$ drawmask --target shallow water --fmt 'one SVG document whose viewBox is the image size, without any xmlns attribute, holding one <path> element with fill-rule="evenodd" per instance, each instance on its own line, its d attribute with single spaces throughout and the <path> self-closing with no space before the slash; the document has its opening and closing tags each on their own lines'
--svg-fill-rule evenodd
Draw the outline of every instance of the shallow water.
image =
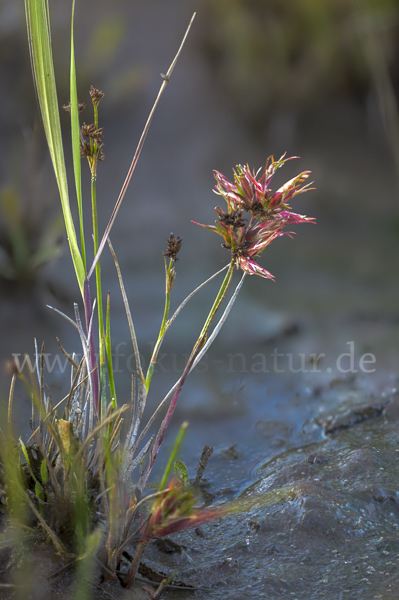
<svg viewBox="0 0 399 600">
<path fill-rule="evenodd" d="M 291 384 L 279 392 L 280 422 L 274 419 L 272 401 L 263 407 L 263 418 L 254 422 L 260 415 L 259 408 L 244 416 L 240 439 L 233 453 L 218 447 L 206 473 L 206 497 L 218 502 L 237 502 L 238 513 L 203 528 L 206 538 L 202 539 L 190 532 L 175 537 L 185 548 L 181 555 L 166 555 L 153 547 L 149 564 L 156 569 L 161 564 L 169 564 L 169 570 L 178 570 L 178 579 L 198 587 L 194 598 L 245 598 L 262 597 L 274 599 L 363 598 L 396 598 L 399 539 L 398 451 L 397 436 L 399 412 L 399 396 L 395 388 L 398 378 L 385 373 L 384 377 L 362 377 L 358 375 L 331 379 L 312 388 L 305 385 L 302 393 L 293 393 Z M 340 418 L 340 427 L 332 434 L 325 433 L 331 416 Z M 177 596 L 170 592 L 170 597 L 193 597 L 193 592 L 179 592 Z M 280 418 L 286 410 L 287 419 Z M 292 411 L 293 396 L 296 406 Z M 252 418 L 252 427 L 246 428 Z"/>
</svg>

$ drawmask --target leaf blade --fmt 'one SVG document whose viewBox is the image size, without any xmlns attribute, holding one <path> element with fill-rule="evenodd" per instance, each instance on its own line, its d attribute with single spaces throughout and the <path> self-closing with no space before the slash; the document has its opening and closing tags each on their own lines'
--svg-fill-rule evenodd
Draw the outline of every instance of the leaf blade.
<svg viewBox="0 0 399 600">
<path fill-rule="evenodd" d="M 74 42 L 74 22 L 75 0 L 73 0 L 71 22 L 71 46 L 70 69 L 70 104 L 71 126 L 72 149 L 73 161 L 74 175 L 79 215 L 80 236 L 82 260 L 85 272 L 86 272 L 86 257 L 83 220 L 82 201 L 81 167 L 80 144 L 80 130 L 79 117 L 77 89 L 76 68 Z"/>
<path fill-rule="evenodd" d="M 62 142 L 60 121 L 53 63 L 51 45 L 51 37 L 48 6 L 44 0 L 25 0 L 25 6 L 29 45 L 33 74 L 46 137 L 59 191 L 66 230 L 72 259 L 80 288 L 83 294 L 83 283 L 85 276 L 82 258 L 78 247 L 75 230 L 70 207 L 64 155 Z"/>
</svg>

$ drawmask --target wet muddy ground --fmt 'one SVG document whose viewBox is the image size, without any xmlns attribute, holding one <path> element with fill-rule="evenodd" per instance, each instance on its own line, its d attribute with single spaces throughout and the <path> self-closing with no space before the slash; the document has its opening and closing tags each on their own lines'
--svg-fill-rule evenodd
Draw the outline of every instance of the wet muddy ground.
<svg viewBox="0 0 399 600">
<path fill-rule="evenodd" d="M 92 588 L 93 597 L 146 598 L 145 581 L 149 579 L 156 588 L 156 580 L 175 571 L 175 588 L 169 588 L 165 598 L 254 598 L 309 600 L 322 598 L 393 599 L 397 596 L 399 548 L 399 447 L 397 442 L 399 422 L 399 376 L 381 367 L 373 373 L 355 372 L 341 373 L 335 368 L 316 369 L 314 364 L 308 365 L 308 373 L 255 373 L 223 398 L 214 395 L 199 415 L 196 401 L 180 409 L 191 421 L 190 434 L 183 452 L 190 474 L 194 476 L 201 443 L 213 443 L 214 450 L 201 487 L 201 501 L 207 504 L 224 504 L 235 509 L 232 514 L 203 527 L 201 532 L 190 531 L 174 536 L 166 542 L 153 542 L 148 549 L 134 595 L 115 584 L 102 584 L 102 589 Z M 63 565 L 48 545 L 36 544 L 33 560 L 40 562 L 40 570 L 34 571 L 37 587 L 31 598 L 68 597 L 74 577 L 72 568 L 58 571 Z M 311 336 L 316 350 L 315 335 L 308 324 L 300 333 L 281 333 L 279 340 L 274 337 L 254 345 L 247 356 L 270 354 L 276 346 L 281 354 L 279 368 L 283 366 L 282 357 L 290 350 L 294 354 L 296 346 L 307 347 Z M 4 548 L 1 554 L 1 583 L 13 582 L 21 557 Z M 393 350 L 375 341 L 367 349 L 383 362 L 392 360 Z M 344 346 L 340 366 L 349 369 L 352 358 L 357 366 L 362 355 L 349 353 Z M 342 341 L 335 331 L 330 332 L 330 351 L 338 349 Z"/>
</svg>

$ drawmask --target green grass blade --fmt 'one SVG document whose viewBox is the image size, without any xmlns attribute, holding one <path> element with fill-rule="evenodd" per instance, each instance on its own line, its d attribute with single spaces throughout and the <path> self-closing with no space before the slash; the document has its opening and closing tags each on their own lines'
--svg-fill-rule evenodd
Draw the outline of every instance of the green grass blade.
<svg viewBox="0 0 399 600">
<path fill-rule="evenodd" d="M 78 565 L 77 584 L 75 589 L 74 600 L 87 600 L 93 597 L 90 588 L 90 582 L 92 581 L 95 570 L 96 560 L 96 555 L 103 537 L 103 532 L 100 527 L 86 537 L 86 553 L 78 558 Z"/>
<path fill-rule="evenodd" d="M 175 441 L 164 472 L 159 486 L 159 491 L 163 490 L 166 486 L 175 461 L 177 453 L 182 442 L 185 434 L 188 427 L 188 423 L 186 420 L 181 426 L 178 433 Z M 155 499 L 154 503 L 158 502 Z"/>
<path fill-rule="evenodd" d="M 51 38 L 47 3 L 43 0 L 25 0 L 25 5 L 29 43 L 33 73 L 47 141 L 55 173 L 61 201 L 64 220 L 72 259 L 80 288 L 83 295 L 83 283 L 85 276 L 85 271 L 77 242 L 75 229 L 70 208 L 65 163 L 62 141 L 59 114 L 51 46 Z"/>
<path fill-rule="evenodd" d="M 80 128 L 78 110 L 78 97 L 77 92 L 76 69 L 74 45 L 74 22 L 75 0 L 73 0 L 71 22 L 71 49 L 70 72 L 70 108 L 71 124 L 72 146 L 74 174 L 78 207 L 81 245 L 81 250 L 83 265 L 86 273 L 86 257 L 83 220 L 82 203 L 81 168 L 80 143 Z"/>
</svg>

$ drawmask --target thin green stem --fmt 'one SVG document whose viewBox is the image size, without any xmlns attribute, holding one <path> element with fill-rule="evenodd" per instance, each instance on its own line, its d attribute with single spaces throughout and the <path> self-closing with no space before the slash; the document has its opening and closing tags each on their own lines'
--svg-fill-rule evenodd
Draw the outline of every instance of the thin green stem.
<svg viewBox="0 0 399 600">
<path fill-rule="evenodd" d="M 93 105 L 94 111 L 94 118 L 95 128 L 97 131 L 98 127 L 98 105 Z"/>
<path fill-rule="evenodd" d="M 110 322 L 110 293 L 108 292 L 107 300 L 106 323 L 105 343 L 107 356 L 109 382 L 110 388 L 111 402 L 114 410 L 118 409 L 117 408 L 116 390 L 115 386 L 113 370 L 112 359 L 111 341 Z"/>
<path fill-rule="evenodd" d="M 167 328 L 167 324 L 170 307 L 171 278 L 172 269 L 173 263 L 172 258 L 167 269 L 165 264 L 165 276 L 166 280 L 165 301 L 164 312 L 162 321 L 157 341 L 154 348 L 149 366 L 147 372 L 145 381 L 146 391 L 148 392 L 150 386 L 158 355 L 161 344 Z"/>
<path fill-rule="evenodd" d="M 235 261 L 233 258 L 230 265 L 220 289 L 208 316 L 198 339 L 199 342 L 206 335 L 212 321 L 224 298 L 230 284 L 234 267 Z"/>
<path fill-rule="evenodd" d="M 84 225 L 83 221 L 83 217 L 82 204 L 80 204 L 78 208 L 79 214 L 79 227 L 80 231 L 81 251 L 82 259 L 84 271 L 86 274 L 87 270 L 86 251 L 85 246 Z"/>
<path fill-rule="evenodd" d="M 188 427 L 188 423 L 186 420 L 181 426 L 178 433 L 175 441 L 165 469 L 159 486 L 159 491 L 164 490 L 166 486 L 176 458 L 177 454 L 182 442 Z M 154 506 L 157 502 L 157 499 L 154 500 Z"/>
<path fill-rule="evenodd" d="M 167 321 L 169 313 L 170 305 L 170 301 L 171 283 L 170 285 L 173 262 L 171 258 L 169 264 L 167 271 L 165 268 L 166 274 L 166 281 L 165 302 L 164 313 L 162 321 L 159 336 L 160 339 L 164 334 L 166 329 Z"/>
<path fill-rule="evenodd" d="M 96 285 L 98 312 L 99 336 L 99 371 L 101 391 L 102 404 L 105 403 L 105 359 L 104 328 L 103 307 L 101 281 L 101 269 L 100 264 L 98 261 L 95 268 L 96 278 Z M 92 168 L 91 187 L 92 212 L 93 232 L 93 240 L 94 254 L 96 254 L 98 249 L 98 222 L 97 213 L 96 190 L 96 177 L 95 173 L 97 165 L 95 157 L 95 163 Z M 104 415 L 105 407 L 101 406 Z"/>
<path fill-rule="evenodd" d="M 200 353 L 206 343 L 206 338 L 209 327 L 219 308 L 225 296 L 232 278 L 232 274 L 236 260 L 233 258 L 212 307 L 199 336 L 194 346 L 185 368 L 176 388 L 168 409 L 159 429 L 151 451 L 150 458 L 147 463 L 137 485 L 135 492 L 137 497 L 140 497 L 146 485 L 153 466 L 167 430 L 183 387 L 188 375 L 190 373 L 196 358 Z"/>
</svg>

